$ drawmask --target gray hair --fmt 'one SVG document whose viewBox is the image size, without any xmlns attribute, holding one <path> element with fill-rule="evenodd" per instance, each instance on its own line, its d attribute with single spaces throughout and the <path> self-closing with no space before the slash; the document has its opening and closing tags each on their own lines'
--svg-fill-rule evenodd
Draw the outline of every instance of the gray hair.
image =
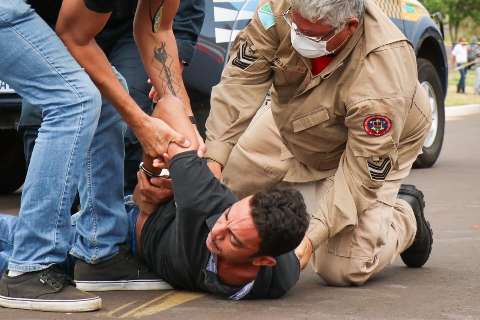
<svg viewBox="0 0 480 320">
<path fill-rule="evenodd" d="M 363 17 L 365 4 L 365 0 L 290 0 L 291 6 L 295 10 L 304 18 L 314 22 L 325 18 L 334 28 L 337 28 L 344 24 L 349 18 L 354 17 L 358 18 L 359 20 Z"/>
</svg>

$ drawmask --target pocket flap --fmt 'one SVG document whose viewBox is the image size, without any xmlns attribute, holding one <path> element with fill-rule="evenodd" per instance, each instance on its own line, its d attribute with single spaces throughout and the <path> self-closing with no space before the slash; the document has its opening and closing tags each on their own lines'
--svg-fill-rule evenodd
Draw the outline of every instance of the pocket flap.
<svg viewBox="0 0 480 320">
<path fill-rule="evenodd" d="M 321 123 L 330 119 L 328 112 L 326 109 L 320 109 L 322 110 L 315 111 L 306 115 L 305 115 L 300 118 L 293 121 L 293 131 L 296 133 L 310 128 Z"/>
</svg>

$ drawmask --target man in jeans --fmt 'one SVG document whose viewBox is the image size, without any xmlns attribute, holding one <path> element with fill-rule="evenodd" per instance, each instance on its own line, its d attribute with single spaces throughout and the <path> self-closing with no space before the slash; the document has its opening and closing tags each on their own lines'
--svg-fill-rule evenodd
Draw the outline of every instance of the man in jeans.
<svg viewBox="0 0 480 320">
<path fill-rule="evenodd" d="M 109 18 L 111 9 L 103 2 L 76 0 L 64 1 L 62 8 L 64 18 L 59 18 L 58 29 L 69 49 L 89 75 L 78 65 L 55 34 L 23 0 L 3 0 L 0 5 L 0 75 L 28 102 L 42 109 L 42 123 L 32 155 L 23 191 L 19 217 L 15 232 L 12 255 L 9 262 L 8 269 L 0 281 L 0 305 L 5 307 L 51 311 L 71 312 L 94 310 L 101 307 L 101 298 L 83 292 L 72 286 L 65 274 L 57 265 L 64 262 L 68 252 L 78 259 L 77 264 L 101 287 L 106 265 L 121 265 L 123 268 L 109 268 L 109 283 L 117 275 L 116 280 L 150 280 L 152 276 L 129 258 L 127 253 L 119 250 L 119 245 L 125 242 L 127 237 L 127 217 L 123 204 L 122 178 L 113 177 L 105 191 L 92 182 L 94 176 L 107 174 L 112 165 L 109 158 L 123 155 L 122 140 L 123 126 L 117 125 L 119 119 L 112 108 L 101 108 L 101 97 L 92 80 L 135 132 L 146 153 L 153 157 L 162 155 L 171 141 L 188 146 L 188 142 L 159 119 L 151 118 L 142 111 L 124 88 L 93 38 Z M 171 25 L 179 1 L 141 1 L 138 7 L 135 34 L 147 72 L 161 94 L 171 89 L 181 94 L 183 85 L 178 74 L 178 60 Z M 81 204 L 85 211 L 78 219 L 73 243 L 71 245 L 70 208 L 77 189 L 80 193 Z M 124 2 L 109 1 L 108 5 L 118 5 Z M 150 20 L 149 7 L 155 10 Z M 117 137 L 119 143 L 108 140 Z"/>
<path fill-rule="evenodd" d="M 147 76 L 138 51 L 133 38 L 133 20 L 137 0 L 126 0 L 127 5 L 114 9 L 110 18 L 104 29 L 95 37 L 98 44 L 102 49 L 110 62 L 127 81 L 130 94 L 137 104 L 149 115 L 152 111 L 152 104 L 148 96 L 151 87 L 147 82 Z M 179 57 L 182 65 L 188 65 L 193 57 L 195 45 L 203 23 L 204 13 L 204 0 L 192 0 L 181 2 L 173 24 L 173 29 L 176 39 Z M 19 131 L 23 136 L 25 156 L 28 165 L 41 121 L 41 110 L 23 100 L 22 105 L 22 111 L 19 123 Z M 128 127 L 125 136 L 125 167 L 124 188 L 125 194 L 131 194 L 137 179 L 136 174 L 142 155 L 142 148 L 133 131 Z M 42 0 L 28 0 L 32 7 L 50 26 L 55 27 L 62 0 L 58 0 L 46 2 Z"/>
</svg>

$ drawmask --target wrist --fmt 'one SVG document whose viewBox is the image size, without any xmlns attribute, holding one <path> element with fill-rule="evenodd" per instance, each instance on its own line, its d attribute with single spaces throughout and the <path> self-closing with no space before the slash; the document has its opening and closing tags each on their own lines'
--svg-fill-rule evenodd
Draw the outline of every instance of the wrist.
<svg viewBox="0 0 480 320">
<path fill-rule="evenodd" d="M 150 118 L 151 117 L 141 110 L 139 110 L 139 111 L 133 118 L 132 116 L 132 120 L 128 122 L 128 124 L 136 134 L 144 128 L 145 124 L 149 121 Z"/>
</svg>

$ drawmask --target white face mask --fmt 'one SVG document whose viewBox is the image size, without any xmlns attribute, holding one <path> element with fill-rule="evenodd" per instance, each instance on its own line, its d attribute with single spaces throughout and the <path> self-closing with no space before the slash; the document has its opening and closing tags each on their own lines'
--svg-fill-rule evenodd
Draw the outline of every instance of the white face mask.
<svg viewBox="0 0 480 320">
<path fill-rule="evenodd" d="M 330 51 L 326 49 L 327 41 L 314 41 L 303 36 L 298 34 L 295 30 L 296 26 L 292 23 L 291 32 L 291 42 L 294 49 L 301 55 L 307 58 L 316 58 L 332 54 L 335 51 Z"/>
</svg>

